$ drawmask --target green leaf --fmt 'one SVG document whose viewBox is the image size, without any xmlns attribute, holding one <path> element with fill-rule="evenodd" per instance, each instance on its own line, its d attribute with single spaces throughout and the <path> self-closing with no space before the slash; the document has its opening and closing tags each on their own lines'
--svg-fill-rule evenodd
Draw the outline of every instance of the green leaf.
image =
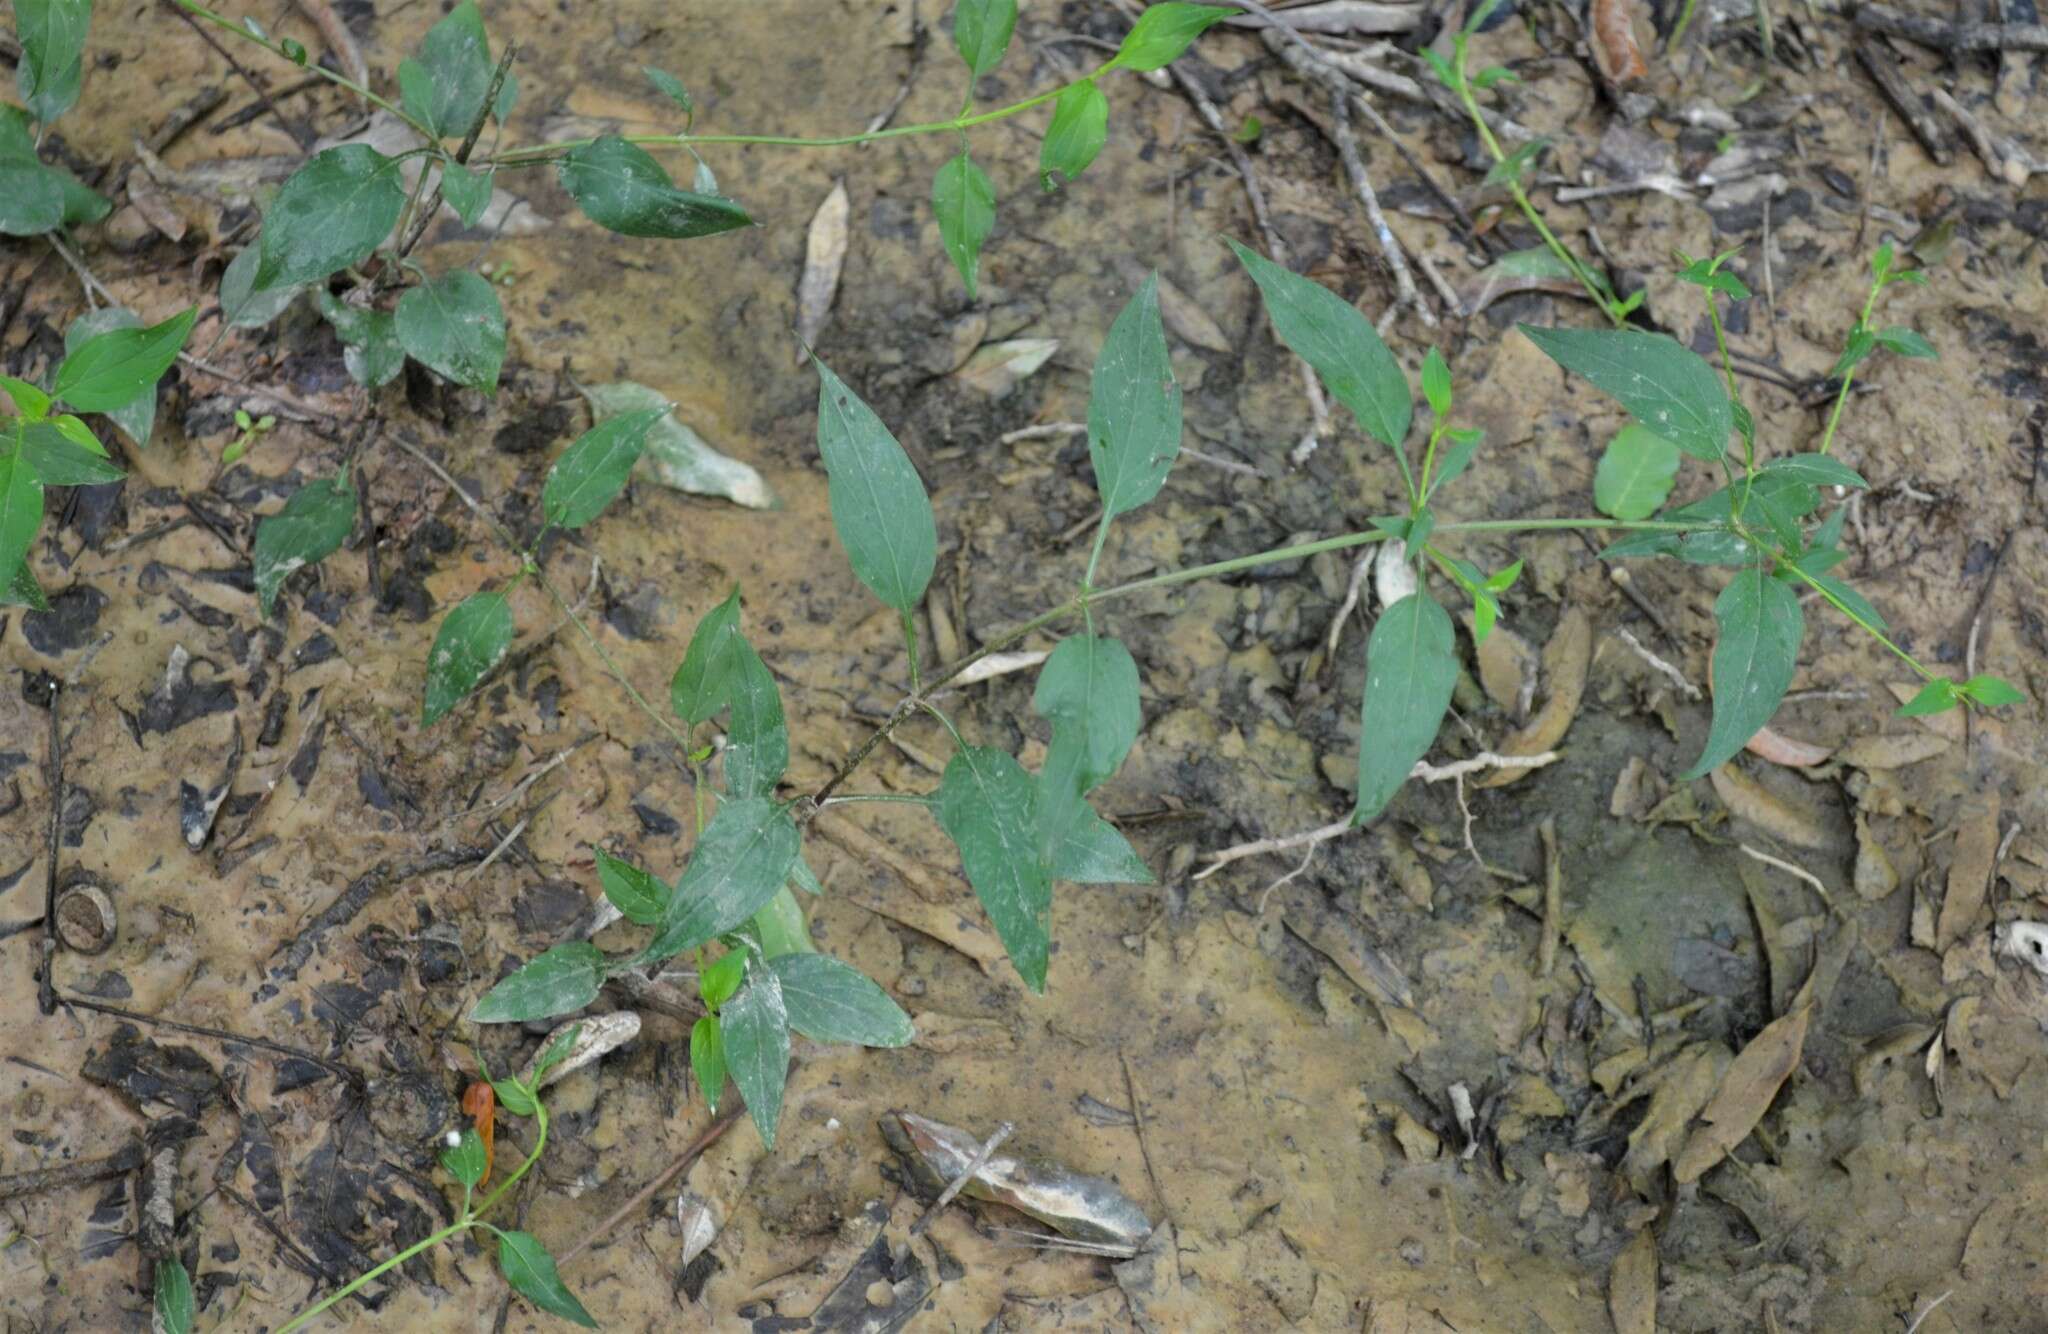
<svg viewBox="0 0 2048 1334">
<path fill-rule="evenodd" d="M 476 172 L 451 159 L 443 163 L 441 186 L 444 199 L 456 213 L 465 226 L 473 227 L 482 216 L 492 197 L 495 169 Z"/>
<path fill-rule="evenodd" d="M 0 235 L 30 236 L 57 229 L 64 221 L 64 194 L 57 175 L 31 155 L 0 155 Z"/>
<path fill-rule="evenodd" d="M 277 594 L 288 577 L 302 567 L 317 563 L 342 545 L 354 528 L 357 510 L 357 496 L 345 470 L 333 478 L 316 480 L 298 489 L 279 513 L 260 520 L 256 529 L 253 560 L 254 579 L 265 618 L 274 612 Z"/>
<path fill-rule="evenodd" d="M 1445 433 L 1452 444 L 1444 451 L 1438 462 L 1436 474 L 1431 480 L 1425 502 L 1444 486 L 1464 472 L 1469 466 L 1484 437 L 1484 431 L 1476 428 L 1463 429 L 1453 428 Z"/>
<path fill-rule="evenodd" d="M 398 75 L 404 109 L 441 138 L 463 136 L 482 115 L 494 71 L 483 21 L 475 0 L 464 0 L 428 31 L 415 58 L 401 60 Z"/>
<path fill-rule="evenodd" d="M 737 585 L 727 598 L 704 616 L 695 628 L 683 659 L 673 677 L 670 690 L 672 710 L 692 727 L 705 721 L 723 709 L 730 697 L 740 660 L 734 645 L 741 640 L 738 629 L 741 604 Z"/>
<path fill-rule="evenodd" d="M 1315 369 L 1332 394 L 1344 403 L 1373 437 L 1392 449 L 1399 449 L 1410 427 L 1413 410 L 1409 387 L 1395 359 L 1366 317 L 1335 293 L 1260 256 L 1233 241 L 1229 243 L 1261 290 L 1268 315 L 1281 339 Z"/>
<path fill-rule="evenodd" d="M 1180 450 L 1182 431 L 1182 390 L 1174 378 L 1160 315 L 1157 272 L 1149 274 L 1114 322 L 1100 349 L 1093 369 L 1088 419 L 1090 456 L 1106 515 L 1111 519 L 1144 504 L 1158 494 Z"/>
<path fill-rule="evenodd" d="M 23 606 L 33 611 L 46 612 L 50 610 L 48 599 L 36 578 L 28 560 L 24 559 L 15 564 L 12 576 L 4 584 L 0 584 L 0 606 Z"/>
<path fill-rule="evenodd" d="M 183 347 L 197 316 L 197 307 L 192 307 L 158 324 L 144 328 L 116 328 L 89 337 L 68 353 L 58 368 L 52 387 L 52 395 L 79 411 L 106 412 L 125 407 L 144 393 L 153 393 L 157 382 Z"/>
<path fill-rule="evenodd" d="M 1834 378 L 1840 378 L 1856 367 L 1874 351 L 1877 344 L 1875 334 L 1870 330 L 1859 327 L 1851 333 L 1840 358 L 1829 374 Z"/>
<path fill-rule="evenodd" d="M 643 66 L 643 73 L 653 86 L 683 111 L 687 117 L 694 115 L 694 100 L 683 83 L 669 72 L 653 66 Z"/>
<path fill-rule="evenodd" d="M 818 953 L 793 953 L 769 960 L 767 965 L 780 982 L 789 1027 L 817 1041 L 890 1048 L 906 1046 L 915 1036 L 910 1017 L 873 981 L 851 965 Z"/>
<path fill-rule="evenodd" d="M 1947 678 L 1935 678 L 1930 680 L 1908 701 L 1896 710 L 1896 716 L 1916 717 L 1937 714 L 1956 707 L 1960 701 L 1955 682 Z"/>
<path fill-rule="evenodd" d="M 1711 275 L 1704 285 L 1711 290 L 1718 291 L 1736 300 L 1748 300 L 1753 296 L 1752 292 L 1735 274 L 1725 271 L 1717 271 Z"/>
<path fill-rule="evenodd" d="M 1519 182 L 1538 156 L 1549 146 L 1550 140 L 1544 137 L 1537 137 L 1523 144 L 1494 164 L 1483 178 L 1482 186 L 1503 185 Z"/>
<path fill-rule="evenodd" d="M 295 284 L 259 289 L 254 284 L 261 257 L 258 247 L 250 246 L 242 249 L 228 265 L 222 275 L 218 295 L 223 318 L 230 328 L 257 328 L 267 325 L 286 309 L 303 289 Z M 327 301 L 335 300 L 323 290 L 321 294 Z"/>
<path fill-rule="evenodd" d="M 1753 735 L 1770 720 L 1792 679 L 1805 626 L 1795 590 L 1752 567 L 1739 572 L 1716 601 L 1715 611 L 1720 633 L 1712 656 L 1713 716 L 1703 753 L 1681 777 L 1688 780 L 1701 777 L 1740 751 Z"/>
<path fill-rule="evenodd" d="M 475 1128 L 466 1128 L 461 1132 L 459 1144 L 443 1149 L 439 1155 L 440 1164 L 455 1180 L 466 1188 L 472 1189 L 482 1181 L 486 1167 L 486 1156 L 481 1138 Z"/>
<path fill-rule="evenodd" d="M 1815 453 L 1801 453 L 1770 460 L 1759 469 L 1759 474 L 1788 478 L 1811 485 L 1837 485 L 1862 489 L 1868 486 L 1867 481 L 1856 471 L 1832 457 Z"/>
<path fill-rule="evenodd" d="M 1668 336 L 1625 330 L 1542 329 L 1520 324 L 1520 329 L 1552 360 L 1583 377 L 1614 398 L 1646 428 L 1694 457 L 1714 461 L 1724 457 L 1734 421 L 1730 401 L 1712 367 L 1703 359 Z"/>
<path fill-rule="evenodd" d="M 785 885 L 800 847 L 800 834 L 787 809 L 766 798 L 753 796 L 725 800 L 703 833 L 670 898 L 660 931 L 639 957 L 644 962 L 659 962 L 696 947 L 744 924 Z"/>
<path fill-rule="evenodd" d="M 1152 4 L 1144 10 L 1122 41 L 1110 67 L 1146 71 L 1158 69 L 1174 60 L 1207 28 L 1237 13 L 1236 9 L 1171 0 L 1167 3 Z"/>
<path fill-rule="evenodd" d="M 189 1275 L 180 1261 L 173 1257 L 159 1260 L 155 1264 L 152 1334 L 191 1334 L 194 1316 L 194 1297 Z"/>
<path fill-rule="evenodd" d="M 121 480 L 126 474 L 103 455 L 83 448 L 51 421 L 27 422 L 22 429 L 20 457 L 37 479 L 47 486 L 97 485 Z"/>
<path fill-rule="evenodd" d="M 1056 100 L 1053 118 L 1041 146 L 1040 174 L 1042 187 L 1049 192 L 1055 190 L 1061 182 L 1074 180 L 1092 163 L 1105 145 L 1109 110 L 1106 98 L 1091 78 L 1066 86 Z"/>
<path fill-rule="evenodd" d="M 259 242 L 260 261 L 252 286 L 265 289 L 314 283 L 368 258 L 392 231 L 407 197 L 398 162 L 363 144 L 351 144 L 322 151 L 284 183 L 265 215 Z"/>
<path fill-rule="evenodd" d="M 1075 772 L 1081 792 L 1089 791 L 1114 774 L 1133 745 L 1141 725 L 1139 672 L 1128 650 L 1115 638 L 1078 634 L 1060 641 L 1042 666 L 1033 695 L 1033 709 L 1053 724 L 1053 750 L 1075 749 L 1081 758 Z"/>
<path fill-rule="evenodd" d="M 1721 529 L 1689 533 L 1681 536 L 1673 552 L 1679 559 L 1696 564 L 1739 566 L 1748 564 L 1752 559 L 1748 543 L 1738 534 L 1730 530 Z"/>
<path fill-rule="evenodd" d="M 11 583 L 13 570 L 23 562 L 41 520 L 43 509 L 43 485 L 25 460 L 17 453 L 0 454 L 0 572 L 5 572 Z"/>
<path fill-rule="evenodd" d="M 96 337 L 122 330 L 140 330 L 142 326 L 139 316 L 125 307 L 109 306 L 81 314 L 65 331 L 65 345 L 68 356 Z M 146 447 L 152 434 L 158 405 L 157 382 L 153 379 L 147 386 L 139 389 L 126 402 L 114 407 L 100 410 L 138 445 Z M 90 447 L 101 449 L 95 440 Z"/>
<path fill-rule="evenodd" d="M 605 976 L 606 962 L 601 952 L 587 941 L 570 941 L 550 948 L 498 983 L 475 1004 L 469 1016 L 476 1023 L 512 1022 L 548 1018 L 581 1010 L 596 1000 Z"/>
<path fill-rule="evenodd" d="M 1901 326 L 1891 326 L 1875 332 L 1874 336 L 1876 343 L 1899 355 L 1915 359 L 1938 359 L 1938 352 L 1927 339 L 1912 329 Z"/>
<path fill-rule="evenodd" d="M 958 0 L 953 17 L 953 36 L 955 45 L 976 81 L 999 65 L 1011 39 L 1017 15 L 1016 0 Z"/>
<path fill-rule="evenodd" d="M 569 446 L 550 469 L 543 489 L 543 516 L 547 524 L 566 529 L 579 528 L 598 516 L 623 488 L 644 447 L 649 427 L 669 410 L 666 406 L 608 418 L 598 423 Z"/>
<path fill-rule="evenodd" d="M 977 299 L 979 258 L 984 243 L 994 227 L 994 192 L 987 177 L 964 149 L 940 167 L 933 182 L 933 207 L 939 225 L 943 247 L 961 275 L 970 301 Z"/>
<path fill-rule="evenodd" d="M 670 895 L 670 888 L 657 877 L 630 863 L 597 849 L 596 856 L 602 888 L 608 900 L 628 919 L 639 925 L 654 925 L 663 918 Z"/>
<path fill-rule="evenodd" d="M 1500 83 L 1520 83 L 1519 76 L 1506 67 L 1496 65 L 1480 70 L 1471 80 L 1472 86 L 1479 91 L 1485 91 Z"/>
<path fill-rule="evenodd" d="M 1404 559 L 1414 561 L 1423 551 L 1436 523 L 1436 516 L 1432 510 L 1425 508 L 1412 519 L 1404 544 Z"/>
<path fill-rule="evenodd" d="M 692 1028 L 689 1053 L 692 1070 L 709 1108 L 715 1113 L 724 1090 L 727 1072 L 718 1018 L 708 1014 L 697 1018 Z"/>
<path fill-rule="evenodd" d="M 726 198 L 676 189 L 669 174 L 652 155 L 614 135 L 571 150 L 558 166 L 559 181 L 588 217 L 612 232 L 629 236 L 685 240 L 751 226 L 751 217 L 742 206 Z"/>
<path fill-rule="evenodd" d="M 750 952 L 744 948 L 733 948 L 699 971 L 699 995 L 709 1010 L 716 1012 L 737 992 L 746 975 Z"/>
<path fill-rule="evenodd" d="M 322 288 L 317 293 L 319 308 L 344 346 L 344 363 L 352 379 L 370 388 L 380 387 L 395 378 L 403 368 L 405 353 L 398 340 L 395 317 L 390 313 L 349 305 Z"/>
<path fill-rule="evenodd" d="M 771 797 L 786 770 L 789 754 L 785 717 L 775 677 L 745 638 L 735 635 L 729 705 L 728 743 L 722 762 L 727 795 L 737 797 Z"/>
<path fill-rule="evenodd" d="M 1620 520 L 1635 521 L 1647 519 L 1667 498 L 1675 480 L 1682 456 L 1677 448 L 1640 425 L 1631 423 L 1618 432 L 1605 449 L 1594 478 L 1595 502 L 1600 511 Z"/>
<path fill-rule="evenodd" d="M 26 381 L 9 376 L 0 375 L 0 391 L 4 391 L 15 405 L 20 415 L 32 421 L 47 416 L 51 403 L 49 396 L 36 386 Z"/>
<path fill-rule="evenodd" d="M 82 62 L 91 16 L 91 0 L 14 0 L 16 31 L 23 51 L 17 69 L 17 84 L 24 103 L 37 120 L 47 125 L 75 105 L 82 80 Z"/>
<path fill-rule="evenodd" d="M 514 635 L 513 618 L 504 592 L 474 592 L 444 618 L 430 650 L 424 691 L 422 725 L 431 726 L 467 697 L 504 657 Z"/>
<path fill-rule="evenodd" d="M 1358 799 L 1352 822 L 1361 823 L 1379 816 L 1431 745 L 1447 709 L 1458 670 L 1451 619 L 1425 592 L 1418 591 L 1397 601 L 1382 613 L 1370 635 L 1367 652 L 1367 674 L 1363 700 Z"/>
<path fill-rule="evenodd" d="M 789 1027 L 780 979 L 767 968 L 750 968 L 748 985 L 722 1008 L 718 1023 L 726 1066 L 765 1145 L 772 1149 L 781 1112 L 789 1058 Z"/>
<path fill-rule="evenodd" d="M 510 1285 L 537 1308 L 586 1328 L 597 1328 L 597 1322 L 561 1280 L 554 1260 L 538 1240 L 526 1232 L 497 1229 L 500 1267 Z"/>
<path fill-rule="evenodd" d="M 1080 884 L 1152 884 L 1156 878 L 1118 830 L 1101 817 L 1071 783 L 1054 782 L 1051 763 L 1042 775 L 1037 798 L 1048 872 L 1051 879 Z"/>
<path fill-rule="evenodd" d="M 906 615 L 922 600 L 935 566 L 937 536 L 933 510 L 921 478 L 898 441 L 865 402 L 814 355 L 819 378 L 817 444 L 828 475 L 829 501 L 835 529 L 856 577 L 885 604 Z"/>
<path fill-rule="evenodd" d="M 509 1078 L 501 1080 L 493 1080 L 492 1084 L 498 1107 L 516 1116 L 533 1117 L 538 1109 L 537 1100 L 528 1088 L 515 1079 Z"/>
<path fill-rule="evenodd" d="M 1451 373 L 1439 350 L 1432 345 L 1425 356 L 1420 375 L 1422 391 L 1434 414 L 1440 419 L 1449 415 L 1453 404 L 1453 390 Z"/>
<path fill-rule="evenodd" d="M 411 357 L 456 383 L 493 393 L 506 350 L 506 328 L 502 306 L 492 284 L 468 270 L 456 270 L 407 291 L 398 302 L 395 313 L 397 341 Z"/>
<path fill-rule="evenodd" d="M 1051 885 L 1045 866 L 1039 860 L 1034 786 L 1030 775 L 1009 754 L 992 748 L 967 746 L 958 749 L 944 771 L 938 795 L 938 820 L 960 850 L 964 869 L 1019 974 L 1032 990 L 1043 994 L 1049 957 Z"/>
<path fill-rule="evenodd" d="M 1974 676 L 1957 687 L 1958 693 L 1968 698 L 1981 707 L 1994 708 L 2024 703 L 2027 697 L 2011 684 L 1996 676 L 1987 674 Z"/>
</svg>

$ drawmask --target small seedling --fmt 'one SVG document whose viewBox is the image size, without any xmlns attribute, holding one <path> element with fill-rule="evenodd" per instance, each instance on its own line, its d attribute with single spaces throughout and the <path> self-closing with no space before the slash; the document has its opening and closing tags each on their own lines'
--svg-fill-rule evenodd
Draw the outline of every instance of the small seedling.
<svg viewBox="0 0 2048 1334">
<path fill-rule="evenodd" d="M 253 418 L 245 409 L 237 409 L 233 417 L 239 434 L 222 452 L 221 461 L 224 466 L 231 465 L 246 455 L 261 436 L 275 429 L 277 418 L 271 414 L 265 414 L 259 418 Z"/>
</svg>

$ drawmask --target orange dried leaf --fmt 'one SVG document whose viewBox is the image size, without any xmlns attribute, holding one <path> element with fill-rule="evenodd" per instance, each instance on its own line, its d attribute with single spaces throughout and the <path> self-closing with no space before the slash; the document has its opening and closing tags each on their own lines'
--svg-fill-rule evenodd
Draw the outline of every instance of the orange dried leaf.
<svg viewBox="0 0 2048 1334">
<path fill-rule="evenodd" d="M 1632 0 L 1592 0 L 1590 25 L 1593 37 L 1592 50 L 1603 76 L 1611 83 L 1618 85 L 1648 73 L 1633 27 Z"/>
</svg>

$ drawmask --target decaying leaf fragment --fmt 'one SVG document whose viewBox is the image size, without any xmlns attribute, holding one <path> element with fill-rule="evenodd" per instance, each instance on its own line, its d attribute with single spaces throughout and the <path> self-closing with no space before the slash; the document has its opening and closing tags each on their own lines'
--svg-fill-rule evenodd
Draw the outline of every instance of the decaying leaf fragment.
<svg viewBox="0 0 2048 1334">
<path fill-rule="evenodd" d="M 1657 1250 L 1654 1233 L 1646 1227 L 1638 1232 L 1616 1258 L 1609 1277 L 1608 1304 L 1616 1334 L 1656 1334 Z"/>
<path fill-rule="evenodd" d="M 1620 84 L 1648 73 L 1633 27 L 1632 0 L 1592 0 L 1589 17 L 1592 38 L 1591 47 L 1600 72 L 1609 83 Z"/>
<path fill-rule="evenodd" d="M 1742 1142 L 1758 1124 L 1801 1058 L 1813 1007 L 1802 1004 L 1765 1027 L 1734 1059 L 1710 1102 L 1701 1113 L 1703 1124 L 1692 1133 L 1673 1165 L 1674 1176 L 1681 1185 L 1695 1181 Z"/>
<path fill-rule="evenodd" d="M 662 484 L 692 494 L 724 497 L 750 509 L 773 508 L 776 499 L 757 470 L 716 450 L 671 411 L 649 429 L 640 466 Z M 581 387 L 597 422 L 621 414 L 652 409 L 668 404 L 670 400 L 658 391 L 634 382 L 622 382 Z"/>
<path fill-rule="evenodd" d="M 1729 1051 L 1719 1042 L 1698 1042 L 1686 1047 L 1657 1075 L 1649 1107 L 1629 1138 L 1629 1145 L 1621 1166 L 1624 1174 L 1638 1191 L 1647 1192 L 1656 1171 L 1669 1161 L 1684 1141 L 1691 1122 L 1713 1095 L 1730 1063 Z"/>
<path fill-rule="evenodd" d="M 797 330 L 801 345 L 796 356 L 799 367 L 809 358 L 808 347 L 815 345 L 829 315 L 848 250 L 850 203 L 843 181 L 838 181 L 812 218 L 807 238 L 806 259 L 797 290 Z"/>
<path fill-rule="evenodd" d="M 1823 848 L 1829 845 L 1829 836 L 1816 815 L 1780 797 L 1753 779 L 1736 764 L 1722 764 L 1708 775 L 1716 793 L 1732 815 L 1755 826 L 1784 843 L 1803 848 Z"/>
<path fill-rule="evenodd" d="M 1553 749 L 1564 736 L 1579 711 L 1590 663 L 1592 636 L 1589 618 L 1578 606 L 1567 607 L 1543 652 L 1543 664 L 1550 694 L 1532 721 L 1509 736 L 1498 749 L 1500 754 L 1511 757 L 1538 755 Z M 1513 783 L 1531 771 L 1525 768 L 1504 768 L 1490 772 L 1474 784 L 1478 787 L 1497 787 Z"/>
<path fill-rule="evenodd" d="M 1810 767 L 1823 763 L 1831 753 L 1828 749 L 1784 736 L 1767 726 L 1758 730 L 1744 746 L 1749 752 L 1775 764 L 1798 768 Z"/>
<path fill-rule="evenodd" d="M 1050 1162 L 1023 1159 L 1000 1150 L 991 1155 L 964 1187 L 964 1195 L 1009 1205 L 1074 1239 L 1130 1248 L 1134 1254 L 1153 1230 L 1148 1217 L 1113 1183 L 1104 1178 L 1077 1173 Z M 881 1118 L 883 1136 L 925 1187 L 935 1195 L 968 1169 L 980 1152 L 981 1142 L 966 1131 L 907 1112 L 894 1111 Z"/>
<path fill-rule="evenodd" d="M 1944 952 L 1968 931 L 1986 900 L 1997 852 L 2000 802 L 1996 791 L 1964 812 L 1958 829 L 1945 892 L 1935 930 L 1936 950 Z"/>
<path fill-rule="evenodd" d="M 976 350 L 954 374 L 954 378 L 997 399 L 1005 398 L 1020 381 L 1039 370 L 1060 346 L 1058 339 L 1019 338 L 984 345 Z"/>
<path fill-rule="evenodd" d="M 622 1010 L 566 1022 L 552 1031 L 520 1074 L 521 1081 L 530 1084 L 535 1066 L 542 1055 L 550 1051 L 561 1037 L 573 1030 L 576 1036 L 568 1051 L 543 1073 L 539 1087 L 544 1088 L 626 1044 L 638 1036 L 642 1023 L 638 1013 Z"/>
</svg>

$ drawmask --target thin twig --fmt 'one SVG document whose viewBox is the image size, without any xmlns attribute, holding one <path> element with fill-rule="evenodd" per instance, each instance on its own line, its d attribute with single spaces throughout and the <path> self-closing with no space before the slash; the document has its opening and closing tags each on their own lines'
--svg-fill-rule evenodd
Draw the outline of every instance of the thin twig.
<svg viewBox="0 0 2048 1334">
<path fill-rule="evenodd" d="M 125 1020 L 153 1025 L 222 1042 L 240 1044 L 307 1061 L 330 1071 L 358 1090 L 364 1087 L 363 1077 L 349 1066 L 310 1050 L 264 1038 L 142 1013 L 67 992 L 62 998 L 65 1005 Z"/>
<path fill-rule="evenodd" d="M 911 1238 L 919 1237 L 941 1213 L 988 1163 L 995 1151 L 1015 1130 L 1013 1123 L 1004 1120 L 980 1147 L 964 1169 L 953 1178 L 942 1192 L 911 1226 L 908 1233 Z"/>
<path fill-rule="evenodd" d="M 1745 843 L 1737 844 L 1742 852 L 1759 862 L 1792 875 L 1811 887 L 1830 910 L 1834 908 L 1832 899 L 1824 884 L 1813 874 L 1789 862 L 1764 852 Z"/>
<path fill-rule="evenodd" d="M 588 1249 L 617 1225 L 645 1207 L 648 1201 L 684 1172 L 740 1118 L 746 1108 L 736 1094 L 727 1106 L 682 1152 L 671 1164 L 639 1190 L 626 1203 L 609 1215 L 559 1258 L 559 1265 L 565 1265 Z"/>
<path fill-rule="evenodd" d="M 55 1012 L 54 960 L 60 944 L 57 915 L 57 904 L 63 799 L 63 742 L 60 721 L 61 688 L 54 678 L 45 678 L 47 682 L 48 744 L 46 775 L 50 806 L 47 845 L 46 889 L 41 946 L 42 960 L 38 989 L 39 1012 L 47 1017 Z"/>
<path fill-rule="evenodd" d="M 1179 1255 L 1180 1243 L 1178 1226 L 1174 1218 L 1171 1204 L 1162 1186 L 1151 1155 L 1142 1101 L 1127 1054 L 1119 1047 L 1118 1054 L 1123 1071 L 1135 1129 L 1147 1175 L 1167 1223 L 1174 1228 L 1174 1258 L 1177 1283 L 1184 1284 Z"/>
<path fill-rule="evenodd" d="M 1690 682 L 1679 669 L 1647 648 L 1627 628 L 1618 628 L 1617 633 L 1624 643 L 1645 663 L 1671 680 L 1686 697 L 1696 701 L 1704 697 L 1702 691 Z"/>
</svg>

